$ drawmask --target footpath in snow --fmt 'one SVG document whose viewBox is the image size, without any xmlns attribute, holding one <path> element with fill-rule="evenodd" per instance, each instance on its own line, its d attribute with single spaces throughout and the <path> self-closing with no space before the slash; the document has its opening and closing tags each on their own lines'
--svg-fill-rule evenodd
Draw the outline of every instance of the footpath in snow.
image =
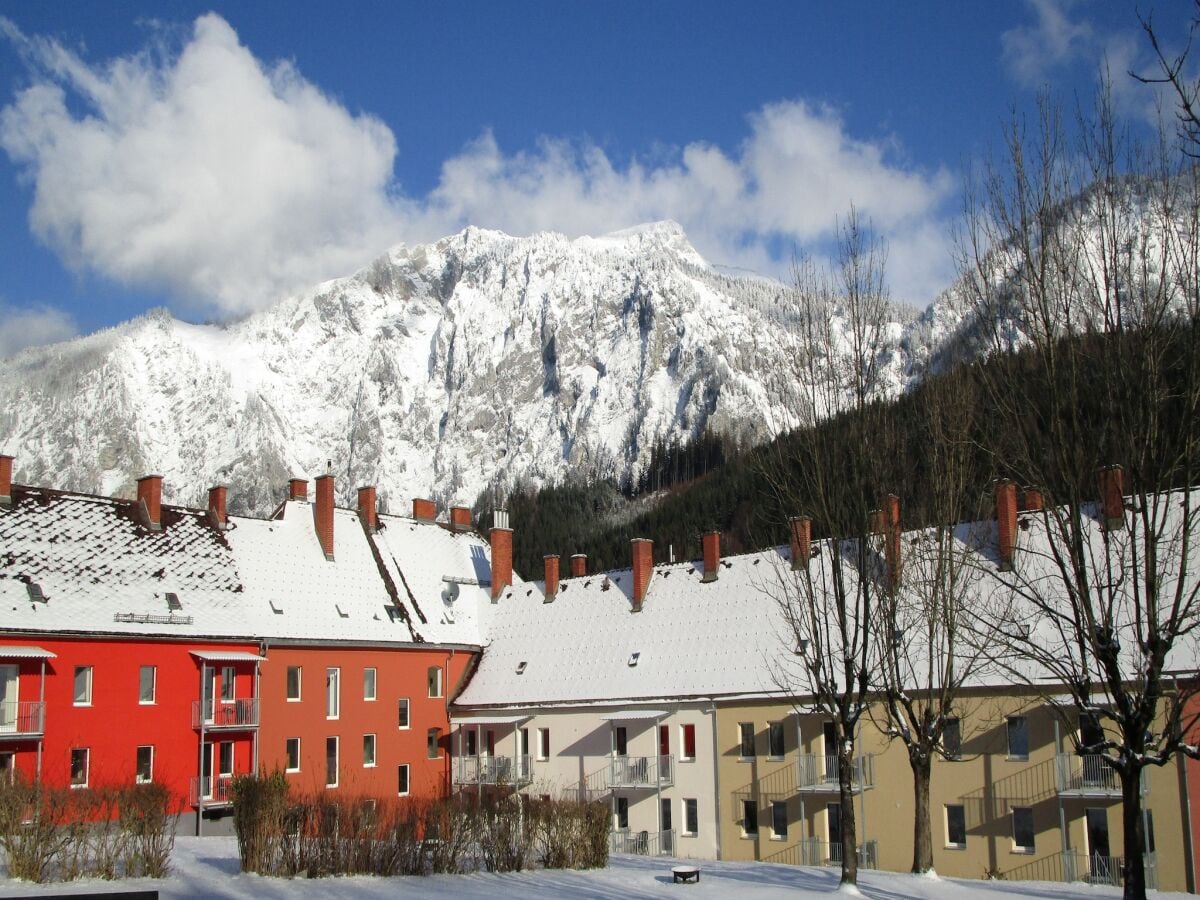
<svg viewBox="0 0 1200 900">
<path fill-rule="evenodd" d="M 35 885 L 0 879 L 0 897 L 92 892 L 100 893 L 155 889 L 165 898 L 314 898 L 367 897 L 478 898 L 482 900 L 510 897 L 526 900 L 579 900 L 610 897 L 633 898 L 689 897 L 724 898 L 735 896 L 740 900 L 763 900 L 838 895 L 838 870 L 744 862 L 687 862 L 699 865 L 703 873 L 699 884 L 673 884 L 670 872 L 673 861 L 661 858 L 614 856 L 608 869 L 587 871 L 561 870 L 500 874 L 387 878 L 357 877 L 284 880 L 239 874 L 235 839 L 179 837 L 172 858 L 173 875 L 164 880 L 92 881 Z M 860 896 L 882 900 L 953 897 L 957 900 L 1014 900 L 1026 897 L 1049 897 L 1085 900 L 1120 897 L 1120 889 L 1087 885 L 1040 882 L 992 882 L 929 878 L 871 871 L 860 873 Z M 1190 895 L 1178 893 L 1151 894 L 1158 897 L 1182 899 Z"/>
</svg>

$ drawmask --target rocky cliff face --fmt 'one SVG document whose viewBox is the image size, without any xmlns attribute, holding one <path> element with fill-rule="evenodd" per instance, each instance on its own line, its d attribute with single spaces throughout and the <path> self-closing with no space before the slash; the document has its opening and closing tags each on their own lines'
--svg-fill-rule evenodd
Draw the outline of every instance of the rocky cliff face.
<svg viewBox="0 0 1200 900">
<path fill-rule="evenodd" d="M 375 483 L 391 511 L 404 511 L 413 495 L 472 503 L 491 483 L 561 480 L 569 475 L 635 477 L 656 439 L 693 436 L 706 426 L 748 442 L 760 442 L 797 423 L 797 389 L 789 369 L 794 346 L 785 311 L 795 300 L 787 286 L 768 279 L 722 274 L 704 262 L 674 223 L 658 223 L 604 237 L 573 240 L 551 233 L 518 238 L 472 228 L 429 245 L 395 248 L 352 277 L 330 281 L 241 322 L 224 326 L 191 326 L 159 310 L 115 328 L 67 343 L 34 349 L 0 363 L 0 448 L 17 456 L 17 480 L 113 494 L 131 493 L 138 474 L 163 473 L 167 501 L 200 504 L 209 483 L 228 482 L 233 510 L 266 513 L 279 501 L 288 476 L 335 472 L 340 502 L 350 504 L 357 485 Z M 944 331 L 928 311 L 918 322 L 898 308 L 886 350 L 886 392 L 899 391 L 917 375 Z"/>
</svg>

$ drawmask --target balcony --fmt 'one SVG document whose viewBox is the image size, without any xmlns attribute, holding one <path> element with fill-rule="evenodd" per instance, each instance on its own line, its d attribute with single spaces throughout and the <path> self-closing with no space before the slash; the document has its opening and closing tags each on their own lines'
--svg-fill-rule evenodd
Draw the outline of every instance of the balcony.
<svg viewBox="0 0 1200 900">
<path fill-rule="evenodd" d="M 258 728 L 259 724 L 259 698 L 246 698 L 232 701 L 214 702 L 197 700 L 192 703 L 192 727 L 197 730 L 202 727 L 206 730 L 233 730 Z"/>
<path fill-rule="evenodd" d="M 41 701 L 6 701 L 0 704 L 0 741 L 9 740 L 20 740 L 40 737 L 44 734 L 45 718 L 45 703 Z"/>
<path fill-rule="evenodd" d="M 512 757 L 502 756 L 477 756 L 457 757 L 453 770 L 454 783 L 461 785 L 481 784 L 516 787 L 529 784 L 532 780 L 532 761 L 529 755 Z"/>
<path fill-rule="evenodd" d="M 608 789 L 655 788 L 673 784 L 673 756 L 668 755 L 645 757 L 617 756 L 610 759 L 608 778 Z"/>
<path fill-rule="evenodd" d="M 841 842 L 827 842 L 815 837 L 800 841 L 800 864 L 810 866 L 840 866 L 842 862 L 842 854 L 843 850 Z M 874 839 L 858 843 L 857 852 L 859 869 L 877 869 L 877 843 Z"/>
<path fill-rule="evenodd" d="M 1079 881 L 1095 884 L 1116 887 L 1123 887 L 1124 857 L 1091 855 L 1080 852 L 1062 853 L 1064 881 L 1071 882 Z M 1144 856 L 1146 888 L 1157 889 L 1156 853 L 1149 853 Z"/>
<path fill-rule="evenodd" d="M 838 767 L 838 759 L 836 755 L 801 754 L 798 761 L 798 790 L 802 792 L 812 792 L 835 793 L 839 790 Z M 874 787 L 873 766 L 873 754 L 867 754 L 854 760 L 851 775 L 851 787 L 854 794 Z"/>
<path fill-rule="evenodd" d="M 232 775 L 217 775 L 219 776 L 194 777 L 190 779 L 189 796 L 190 806 L 208 808 L 219 806 L 227 806 L 232 804 Z"/>
<path fill-rule="evenodd" d="M 675 830 L 657 831 L 636 831 L 620 830 L 610 832 L 610 853 L 617 854 L 652 856 L 671 856 L 676 853 Z"/>
<path fill-rule="evenodd" d="M 1065 797 L 1087 797 L 1120 799 L 1122 795 L 1121 784 L 1118 773 L 1105 762 L 1101 754 L 1078 755 L 1074 754 L 1056 754 L 1056 785 L 1058 793 Z M 1148 780 L 1143 769 L 1140 788 L 1143 797 L 1148 793 Z"/>
</svg>

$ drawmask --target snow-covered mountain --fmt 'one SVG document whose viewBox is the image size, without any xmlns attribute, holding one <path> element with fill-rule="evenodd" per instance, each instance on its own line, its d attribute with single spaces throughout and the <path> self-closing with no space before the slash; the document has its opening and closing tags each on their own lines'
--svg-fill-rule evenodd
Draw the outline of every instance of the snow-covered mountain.
<svg viewBox="0 0 1200 900">
<path fill-rule="evenodd" d="M 413 495 L 472 503 L 491 483 L 562 480 L 570 474 L 635 476 L 656 439 L 696 435 L 704 426 L 756 443 L 796 424 L 797 388 L 791 369 L 793 338 L 785 324 L 791 289 L 771 279 L 719 271 L 699 256 L 678 226 L 667 221 L 598 238 L 569 239 L 549 232 L 521 239 L 474 227 L 429 245 L 397 247 L 351 277 L 330 281 L 238 323 L 220 326 L 187 325 L 161 310 L 78 340 L 29 350 L 0 363 L 0 450 L 17 455 L 17 480 L 113 494 L 130 494 L 137 475 L 163 473 L 168 501 L 200 504 L 208 484 L 228 482 L 234 509 L 262 513 L 276 505 L 287 477 L 335 472 L 340 501 L 349 503 L 357 485 L 374 483 L 393 511 L 402 511 Z M 886 356 L 886 391 L 898 391 L 912 381 L 944 335 L 931 311 L 920 318 L 897 306 Z"/>
</svg>

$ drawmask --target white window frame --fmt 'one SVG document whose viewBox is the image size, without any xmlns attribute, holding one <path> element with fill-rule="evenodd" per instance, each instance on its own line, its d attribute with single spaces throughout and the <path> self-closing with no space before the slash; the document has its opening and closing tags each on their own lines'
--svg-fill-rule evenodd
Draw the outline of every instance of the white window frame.
<svg viewBox="0 0 1200 900">
<path fill-rule="evenodd" d="M 1029 725 L 1029 720 L 1027 716 L 1023 715 L 1006 716 L 1006 759 L 1016 761 L 1028 761 L 1029 757 L 1029 746 L 1030 742 Z M 1023 721 L 1023 728 L 1026 746 L 1025 754 L 1013 753 L 1012 742 L 1012 723 L 1017 720 Z"/>
<path fill-rule="evenodd" d="M 783 760 L 786 754 L 786 724 L 782 719 L 768 722 L 767 734 L 768 750 L 768 761 L 779 761 Z M 781 739 L 782 746 L 781 748 L 782 752 L 778 754 L 773 753 L 772 738 L 775 729 L 777 729 Z"/>
<path fill-rule="evenodd" d="M 365 702 L 371 702 L 377 700 L 377 681 L 378 675 L 376 667 L 364 667 L 363 674 L 364 681 L 363 688 L 363 698 Z M 368 680 L 368 673 L 371 674 Z"/>
<path fill-rule="evenodd" d="M 411 703 L 410 698 L 405 697 L 398 699 L 397 710 L 397 726 L 398 730 L 411 730 Z M 403 724 L 401 724 L 401 710 L 403 710 Z"/>
<path fill-rule="evenodd" d="M 692 730 L 692 744 L 693 754 L 698 753 L 698 744 L 696 738 L 696 726 L 692 723 L 681 723 L 679 726 L 679 762 L 692 762 L 696 759 L 695 755 L 690 756 L 686 755 L 687 745 L 686 733 L 689 728 Z"/>
<path fill-rule="evenodd" d="M 325 788 L 337 788 L 340 783 L 340 737 L 335 735 L 326 737 L 325 756 Z M 330 741 L 332 741 L 334 751 L 333 756 L 334 764 L 333 769 L 334 781 L 330 783 L 329 776 L 329 751 Z"/>
<path fill-rule="evenodd" d="M 738 747 L 738 760 L 743 762 L 748 761 L 753 761 L 756 757 L 756 736 L 754 723 L 750 722 L 739 722 L 737 731 Z M 744 752 L 745 748 L 745 736 L 744 731 L 749 728 L 750 746 L 751 753 L 747 756 Z"/>
<path fill-rule="evenodd" d="M 70 749 L 71 763 L 69 774 L 70 778 L 70 788 L 75 789 L 88 788 L 90 777 L 90 747 L 76 747 Z M 83 753 L 83 780 L 79 782 L 74 781 L 74 762 L 76 753 Z"/>
<path fill-rule="evenodd" d="M 141 665 L 139 669 L 138 701 L 140 705 L 153 705 L 156 703 L 157 681 L 157 667 L 153 665 Z M 149 695 L 148 700 L 145 694 L 143 679 L 143 674 L 148 671 L 150 672 Z"/>
<path fill-rule="evenodd" d="M 285 692 L 286 702 L 300 702 L 302 699 L 302 666 L 297 665 L 293 666 L 289 665 L 286 670 L 285 677 Z M 295 676 L 296 691 L 295 696 L 291 696 L 291 674 L 294 670 Z"/>
<path fill-rule="evenodd" d="M 427 729 L 427 758 L 433 760 L 442 758 L 441 744 L 442 734 L 442 730 L 436 727 Z M 431 743 L 430 738 L 435 738 Z"/>
<path fill-rule="evenodd" d="M 776 841 L 784 841 L 788 840 L 789 824 L 788 806 L 787 801 L 772 801 L 770 805 L 771 816 L 770 831 L 770 839 Z M 783 810 L 784 829 L 782 833 L 776 830 L 776 809 L 781 807 Z"/>
<path fill-rule="evenodd" d="M 135 783 L 140 784 L 147 784 L 153 782 L 154 774 L 155 749 L 154 745 L 139 745 L 136 750 L 135 763 Z M 140 753 L 144 749 L 149 751 L 149 773 L 147 777 L 142 777 L 140 770 Z"/>
<path fill-rule="evenodd" d="M 73 706 L 91 706 L 93 697 L 93 666 L 89 665 L 74 666 L 73 697 Z M 80 676 L 83 677 L 83 696 L 80 700 Z"/>
<path fill-rule="evenodd" d="M 290 737 L 285 739 L 285 772 L 290 773 L 301 772 L 301 737 Z M 295 767 L 291 767 L 292 756 L 290 748 L 294 741 L 295 748 Z"/>
<path fill-rule="evenodd" d="M 327 667 L 326 672 L 326 720 L 336 720 L 340 718 L 340 667 Z"/>
<path fill-rule="evenodd" d="M 681 824 L 681 831 L 680 833 L 682 837 L 697 837 L 699 834 L 699 827 L 700 821 L 699 814 L 698 799 L 694 798 L 681 798 L 682 809 Z M 695 824 L 696 828 L 694 831 L 688 830 L 688 817 L 689 803 L 695 811 Z"/>
<path fill-rule="evenodd" d="M 441 666 L 432 666 L 427 669 L 427 679 L 428 697 L 434 699 L 443 697 L 443 674 Z"/>
<path fill-rule="evenodd" d="M 946 849 L 957 850 L 966 850 L 966 823 L 965 804 L 944 804 L 944 845 Z M 949 817 L 949 813 L 952 808 L 961 809 L 963 814 L 963 836 L 964 840 L 960 843 L 951 840 Z"/>
<path fill-rule="evenodd" d="M 753 799 L 743 799 L 741 802 L 741 810 L 742 814 L 741 823 L 741 837 L 748 839 L 753 839 L 759 836 L 758 805 Z M 753 830 L 747 829 L 747 812 L 753 810 L 754 826 Z"/>
<path fill-rule="evenodd" d="M 397 766 L 397 782 L 398 796 L 408 796 L 411 792 L 411 771 L 409 763 L 404 763 Z M 400 790 L 400 773 L 404 772 L 404 790 Z"/>
<path fill-rule="evenodd" d="M 536 759 L 539 761 L 547 761 L 550 757 L 550 741 L 549 743 L 550 729 L 547 727 L 541 727 L 537 729 L 537 754 Z"/>
<path fill-rule="evenodd" d="M 1010 815 L 1010 821 L 1012 848 L 1012 852 L 1016 854 L 1027 855 L 1034 855 L 1036 852 L 1036 827 L 1033 818 L 1033 810 L 1032 806 L 1022 807 L 1013 806 L 1011 810 Z M 1018 811 L 1027 811 L 1030 818 L 1030 832 L 1033 838 L 1033 843 L 1027 846 L 1018 845 L 1016 841 L 1016 815 Z"/>
<path fill-rule="evenodd" d="M 233 777 L 236 762 L 236 749 L 233 741 L 222 741 L 218 743 L 218 777 Z"/>
<path fill-rule="evenodd" d="M 236 667 L 231 665 L 221 666 L 220 675 L 220 701 L 224 704 L 234 704 L 236 697 Z"/>
<path fill-rule="evenodd" d="M 363 735 L 363 768 L 375 768 L 377 763 L 377 739 L 375 733 L 367 733 Z M 370 748 L 370 761 L 368 762 L 367 755 L 368 739 Z"/>
</svg>

